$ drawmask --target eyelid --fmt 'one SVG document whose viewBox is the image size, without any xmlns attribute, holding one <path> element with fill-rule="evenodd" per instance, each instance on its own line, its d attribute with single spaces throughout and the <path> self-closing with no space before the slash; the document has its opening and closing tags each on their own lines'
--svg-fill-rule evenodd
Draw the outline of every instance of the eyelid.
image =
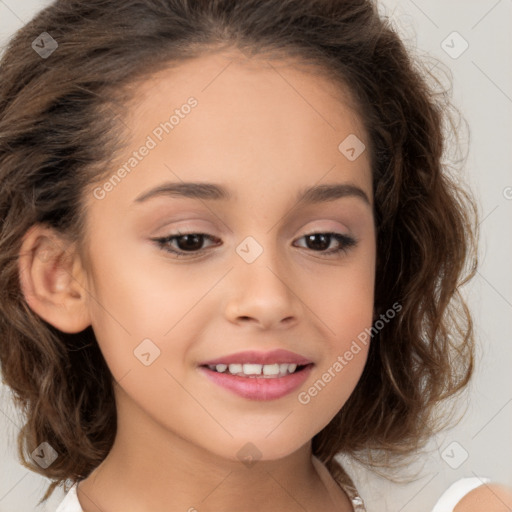
<svg viewBox="0 0 512 512">
<path fill-rule="evenodd" d="M 170 231 L 175 232 L 179 231 L 183 234 L 209 234 L 208 232 L 213 230 L 224 234 L 226 230 L 216 228 L 212 222 L 204 221 L 200 219 L 188 218 L 185 220 L 169 220 L 158 224 L 158 227 L 151 232 L 154 233 L 164 233 L 161 237 L 170 236 Z M 153 235 L 156 236 L 160 237 L 160 235 Z"/>
<path fill-rule="evenodd" d="M 194 218 L 188 223 L 180 224 L 167 227 L 169 223 L 161 224 L 155 232 L 165 232 L 161 235 L 152 235 L 151 238 L 161 238 L 192 234 L 208 235 L 210 237 L 217 238 L 222 236 L 226 236 L 233 232 L 229 230 L 214 228 L 210 222 L 203 222 L 202 226 L 197 224 Z M 344 224 L 338 221 L 334 221 L 331 219 L 325 219 L 324 222 L 328 220 L 327 225 L 317 226 L 306 228 L 311 222 L 303 224 L 297 231 L 304 233 L 298 238 L 312 234 L 323 233 L 336 233 L 346 237 L 355 238 L 349 228 Z M 214 235 L 212 231 L 219 233 Z M 194 223 L 191 226 L 190 222 Z"/>
<path fill-rule="evenodd" d="M 201 221 L 201 219 L 189 218 L 183 221 L 175 220 L 159 224 L 155 232 L 167 231 L 171 229 L 176 231 L 180 231 L 181 234 L 207 234 L 213 236 L 210 232 L 211 230 L 218 232 L 220 236 L 225 236 L 232 233 L 231 229 L 222 226 L 218 227 L 207 221 Z M 326 218 L 321 221 L 327 225 L 317 226 L 318 220 L 303 223 L 299 228 L 293 227 L 292 230 L 299 232 L 304 231 L 303 236 L 313 233 L 339 232 L 345 236 L 352 236 L 351 231 L 346 224 L 333 218 Z M 165 232 L 162 237 L 171 235 Z M 305 228 L 311 224 L 315 224 L 313 227 Z"/>
</svg>

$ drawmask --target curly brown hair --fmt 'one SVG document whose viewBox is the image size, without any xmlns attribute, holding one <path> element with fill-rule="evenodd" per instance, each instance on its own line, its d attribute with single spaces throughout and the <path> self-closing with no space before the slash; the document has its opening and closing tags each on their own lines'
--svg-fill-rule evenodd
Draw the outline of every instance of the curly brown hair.
<svg viewBox="0 0 512 512">
<path fill-rule="evenodd" d="M 238 48 L 247 55 L 265 54 L 298 59 L 312 64 L 349 90 L 369 136 L 372 167 L 377 248 L 375 299 L 375 317 L 397 302 L 402 306 L 399 316 L 373 336 L 364 372 L 352 395 L 332 421 L 313 438 L 313 453 L 333 472 L 337 471 L 336 454 L 345 453 L 371 465 L 379 464 L 377 454 L 402 456 L 421 448 L 440 425 L 435 406 L 465 387 L 473 371 L 474 345 L 472 318 L 459 288 L 476 274 L 477 209 L 471 194 L 449 173 L 450 167 L 444 159 L 452 109 L 447 91 L 434 86 L 441 83 L 412 57 L 388 19 L 379 13 L 374 2 L 363 0 L 123 0 L 56 0 L 13 36 L 0 62 L 0 358 L 3 381 L 12 389 L 16 404 L 26 413 L 26 422 L 18 437 L 18 452 L 23 465 L 53 480 L 42 501 L 61 483 L 85 478 L 109 454 L 116 432 L 115 382 L 101 354 L 91 326 L 79 334 L 62 333 L 30 310 L 21 291 L 18 259 L 23 236 L 34 223 L 47 224 L 74 242 L 82 239 L 85 215 L 84 190 L 107 175 L 112 161 L 127 140 L 121 117 L 132 99 L 132 87 L 168 65 L 225 48 Z M 59 453 L 66 453 L 44 470 L 28 456 L 44 440 Z M 47 58 L 41 58 L 30 46 L 45 31 L 58 42 L 58 48 Z"/>
</svg>

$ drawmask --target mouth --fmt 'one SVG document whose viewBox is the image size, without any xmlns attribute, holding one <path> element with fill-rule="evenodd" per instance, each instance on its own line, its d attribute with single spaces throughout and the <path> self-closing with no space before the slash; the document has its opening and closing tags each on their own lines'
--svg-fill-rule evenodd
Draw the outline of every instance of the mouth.
<svg viewBox="0 0 512 512">
<path fill-rule="evenodd" d="M 288 395 L 304 383 L 310 374 L 314 366 L 312 361 L 302 356 L 289 351 L 280 349 L 268 352 L 247 351 L 222 357 L 215 360 L 206 361 L 199 365 L 201 372 L 213 383 L 225 389 L 246 399 L 255 400 L 274 400 Z"/>
</svg>

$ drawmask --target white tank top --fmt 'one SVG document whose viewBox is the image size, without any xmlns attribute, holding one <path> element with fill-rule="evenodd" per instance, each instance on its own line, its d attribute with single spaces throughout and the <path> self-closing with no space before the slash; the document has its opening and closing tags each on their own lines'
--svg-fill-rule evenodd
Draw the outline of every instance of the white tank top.
<svg viewBox="0 0 512 512">
<path fill-rule="evenodd" d="M 481 478 L 472 477 L 461 479 L 452 484 L 443 494 L 433 508 L 432 512 L 452 512 L 457 503 L 468 493 L 482 484 L 490 482 L 489 478 Z M 76 490 L 77 485 L 75 483 L 69 490 L 57 509 L 56 512 L 83 512 L 77 497 Z M 353 505 L 355 511 L 362 510 L 366 510 L 360 497 L 348 493 Z"/>
</svg>

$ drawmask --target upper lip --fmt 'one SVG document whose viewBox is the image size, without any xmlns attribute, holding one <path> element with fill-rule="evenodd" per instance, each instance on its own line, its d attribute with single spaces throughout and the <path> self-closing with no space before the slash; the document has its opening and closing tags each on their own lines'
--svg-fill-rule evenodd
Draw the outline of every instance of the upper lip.
<svg viewBox="0 0 512 512">
<path fill-rule="evenodd" d="M 269 364 L 281 364 L 286 363 L 290 364 L 305 365 L 312 363 L 312 361 L 300 355 L 290 351 L 282 349 L 278 349 L 266 352 L 256 351 L 244 351 L 224 356 L 201 363 L 200 366 L 212 366 L 220 364 L 260 364 L 264 365 Z"/>
</svg>

